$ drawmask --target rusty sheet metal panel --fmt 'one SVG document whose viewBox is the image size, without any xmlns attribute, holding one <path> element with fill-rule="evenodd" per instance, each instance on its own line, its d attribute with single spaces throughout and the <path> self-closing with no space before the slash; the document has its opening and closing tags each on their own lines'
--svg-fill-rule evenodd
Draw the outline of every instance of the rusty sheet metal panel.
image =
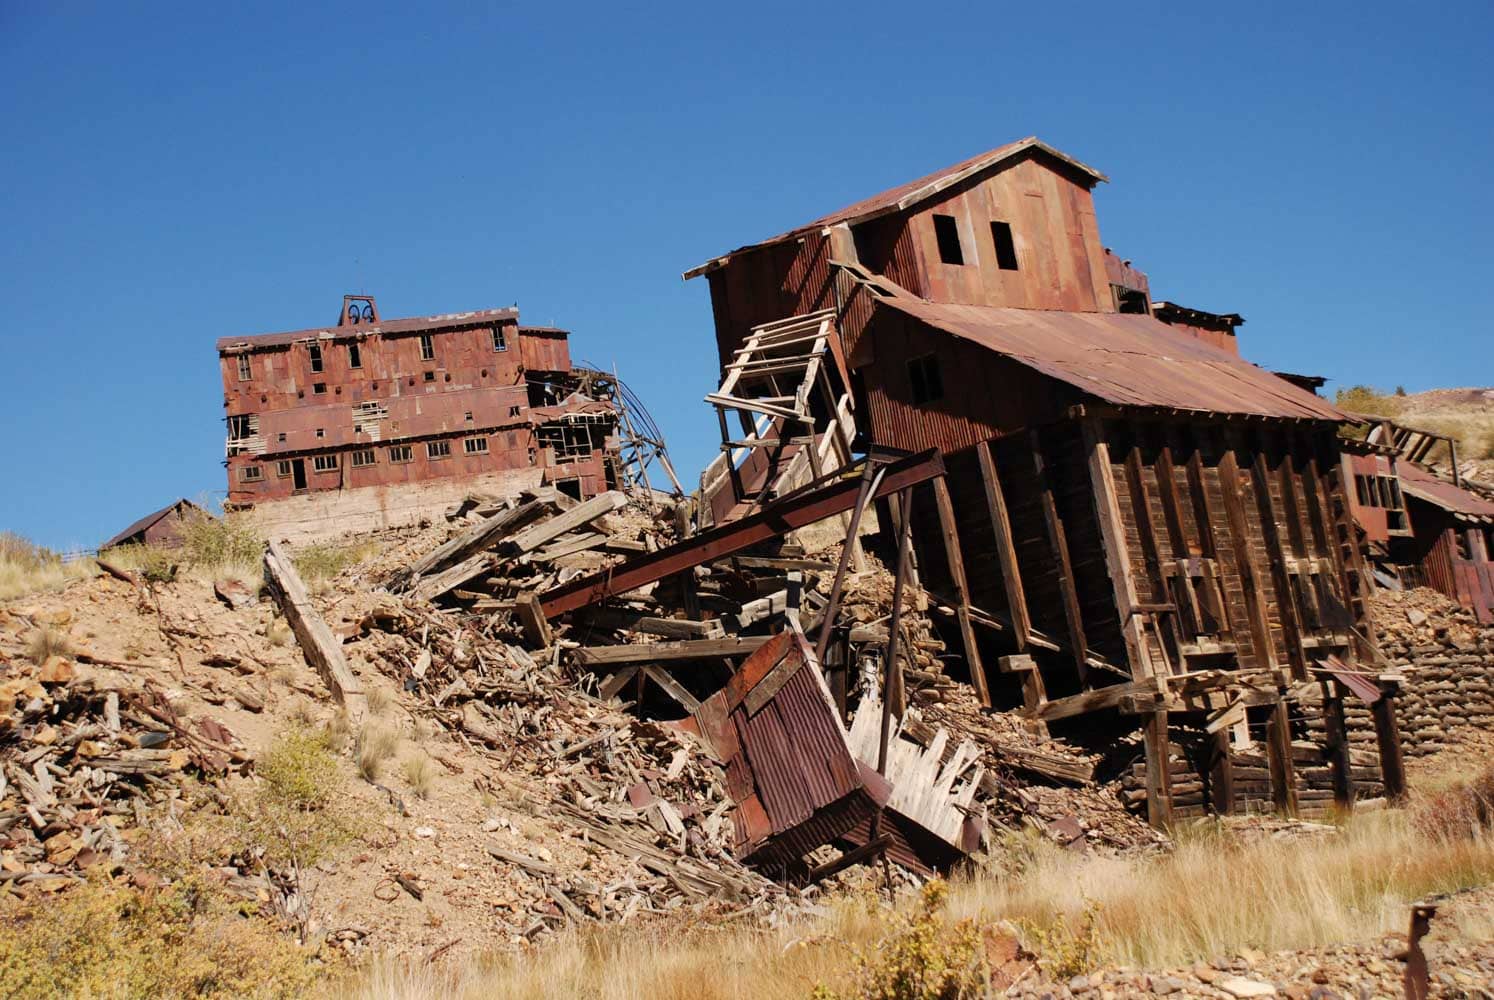
<svg viewBox="0 0 1494 1000">
<path fill-rule="evenodd" d="M 891 789 L 875 772 L 854 760 L 830 693 L 813 662 L 813 654 L 801 632 L 790 630 L 779 634 L 752 654 L 724 688 L 705 701 L 684 728 L 699 734 L 726 767 L 728 787 L 737 806 L 734 815 L 738 857 L 756 864 L 777 866 L 793 864 L 819 846 L 830 843 L 866 821 L 886 802 Z"/>
<path fill-rule="evenodd" d="M 1334 678 L 1341 683 L 1366 705 L 1372 705 L 1381 698 L 1382 693 L 1378 683 L 1374 680 L 1346 664 L 1335 655 L 1331 655 L 1322 662 L 1324 666 Z"/>
<path fill-rule="evenodd" d="M 346 402 L 263 413 L 259 418 L 259 434 L 265 445 L 261 454 L 269 457 L 361 445 L 367 447 L 446 434 L 468 433 L 525 423 L 528 391 L 522 386 L 506 386 L 393 397 L 379 401 L 385 415 L 376 418 L 361 419 L 356 408 Z M 361 434 L 354 431 L 359 422 L 365 427 Z M 511 414 L 514 407 L 520 407 L 520 415 Z"/>
<path fill-rule="evenodd" d="M 1176 332 L 1152 317 L 1134 314 L 1088 313 L 940 304 L 899 296 L 879 299 L 878 311 L 901 312 L 925 325 L 1015 361 L 1104 401 L 1119 405 L 1339 422 L 1348 418 L 1328 402 L 1226 352 Z"/>
<path fill-rule="evenodd" d="M 441 330 L 474 325 L 516 321 L 519 313 L 513 308 L 480 310 L 423 317 L 404 318 L 354 326 L 311 328 L 297 331 L 218 338 L 217 348 L 220 352 L 245 347 L 254 349 L 286 345 L 303 340 L 324 338 L 339 341 L 352 340 L 368 336 L 405 334 Z"/>
<path fill-rule="evenodd" d="M 1104 251 L 1104 262 L 1106 275 L 1108 282 L 1128 289 L 1150 294 L 1148 277 L 1145 273 L 1133 267 L 1130 261 L 1124 260 L 1107 248 Z"/>
<path fill-rule="evenodd" d="M 1417 464 L 1409 461 L 1401 461 L 1396 463 L 1403 491 L 1460 516 L 1471 519 L 1485 518 L 1494 520 L 1494 502 L 1486 500 L 1475 494 L 1436 477 Z"/>
<path fill-rule="evenodd" d="M 567 331 L 552 328 L 520 326 L 519 331 L 520 352 L 524 368 L 528 371 L 539 372 L 569 372 L 571 368 Z"/>
</svg>

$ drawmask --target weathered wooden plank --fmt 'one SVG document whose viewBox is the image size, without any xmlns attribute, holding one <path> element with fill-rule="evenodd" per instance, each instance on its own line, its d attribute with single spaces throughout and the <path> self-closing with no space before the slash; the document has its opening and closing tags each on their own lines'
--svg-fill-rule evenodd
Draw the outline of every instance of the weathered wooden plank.
<svg viewBox="0 0 1494 1000">
<path fill-rule="evenodd" d="M 535 499 L 495 514 L 446 542 L 410 566 L 409 571 L 413 577 L 425 576 L 445 567 L 461 562 L 474 554 L 488 549 L 507 534 L 526 523 L 553 505 L 549 499 Z"/>
<path fill-rule="evenodd" d="M 1032 627 L 1016 555 L 1016 550 L 1002 488 L 991 449 L 991 443 L 987 441 L 977 445 L 976 450 L 982 477 L 989 518 L 996 542 L 996 555 L 1008 604 L 1008 611 L 1013 627 L 1013 637 L 1019 652 L 1026 647 Z"/>
<path fill-rule="evenodd" d="M 1083 424 L 1083 433 L 1088 460 L 1091 493 L 1120 620 L 1120 625 L 1133 676 L 1139 679 L 1150 677 L 1157 673 L 1150 657 L 1142 622 L 1137 613 L 1138 599 L 1113 474 L 1108 446 L 1098 421 L 1086 420 Z"/>
<path fill-rule="evenodd" d="M 682 619 L 656 617 L 644 611 L 619 608 L 592 607 L 580 612 L 584 616 L 583 623 L 587 626 L 614 629 L 622 629 L 671 639 L 722 638 L 725 633 L 720 621 L 693 621 Z"/>
<path fill-rule="evenodd" d="M 618 491 L 608 491 L 579 504 L 570 510 L 525 529 L 506 542 L 504 547 L 510 551 L 522 553 L 532 551 L 606 514 L 625 506 L 627 502 L 626 495 Z"/>
<path fill-rule="evenodd" d="M 1174 819 L 1173 795 L 1170 764 L 1170 746 L 1168 732 L 1168 714 L 1165 709 L 1148 713 L 1145 717 L 1143 733 L 1146 767 L 1148 823 L 1156 829 L 1167 829 L 1172 826 Z"/>
<path fill-rule="evenodd" d="M 971 680 L 978 698 L 983 706 L 990 707 L 992 703 L 987 681 L 971 619 L 968 585 L 953 507 L 945 477 L 937 477 L 933 484 L 944 549 L 956 598 L 956 615 Z"/>
<path fill-rule="evenodd" d="M 586 666 L 615 666 L 750 655 L 773 637 L 767 636 L 721 638 L 646 644 L 629 644 L 578 648 L 572 651 L 576 664 Z"/>
<path fill-rule="evenodd" d="M 700 702 L 686 689 L 665 670 L 657 666 L 651 664 L 641 667 L 643 673 L 653 681 L 689 713 L 695 713 L 700 707 Z"/>
<path fill-rule="evenodd" d="M 1256 657 L 1256 665 L 1274 667 L 1277 663 L 1267 618 L 1267 603 L 1263 585 L 1250 548 L 1249 528 L 1243 505 L 1237 460 L 1234 450 L 1226 444 L 1218 464 L 1223 502 L 1237 568 L 1243 587 L 1249 628 Z"/>
<path fill-rule="evenodd" d="M 1289 723 L 1289 709 L 1286 700 L 1278 700 L 1273 706 L 1267 726 L 1267 754 L 1273 801 L 1278 811 L 1288 816 L 1295 816 L 1298 811 L 1297 793 Z"/>
<path fill-rule="evenodd" d="M 1044 517 L 1047 540 L 1055 561 L 1055 567 L 1062 596 L 1065 619 L 1070 641 L 1070 651 L 1074 659 L 1081 685 L 1088 679 L 1087 646 L 1071 562 L 1062 521 L 1058 513 L 1051 483 L 1046 471 L 1039 434 L 1035 429 L 1029 433 L 1030 453 L 1040 488 L 1040 504 Z"/>
<path fill-rule="evenodd" d="M 339 641 L 313 606 L 310 597 L 289 556 L 277 542 L 271 542 L 266 549 L 263 563 L 266 582 L 294 633 L 308 663 L 318 672 L 335 701 L 348 709 L 351 715 L 360 716 L 363 708 L 363 694 L 360 683 L 346 663 Z"/>
<path fill-rule="evenodd" d="M 1302 643 L 1302 616 L 1286 569 L 1289 553 L 1283 544 L 1269 485 L 1271 479 L 1262 441 L 1257 443 L 1251 478 L 1263 534 L 1273 586 L 1276 592 L 1283 637 L 1295 680 L 1307 680 L 1307 655 Z"/>
</svg>

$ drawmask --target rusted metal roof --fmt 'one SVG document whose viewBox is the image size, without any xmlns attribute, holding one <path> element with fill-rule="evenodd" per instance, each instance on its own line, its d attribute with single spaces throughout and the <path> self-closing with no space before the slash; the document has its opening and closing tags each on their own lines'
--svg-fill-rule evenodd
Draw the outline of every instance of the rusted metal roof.
<svg viewBox="0 0 1494 1000">
<path fill-rule="evenodd" d="M 517 322 L 519 313 L 514 307 L 388 320 L 365 324 L 316 328 L 294 331 L 243 336 L 231 336 L 217 339 L 217 351 L 222 352 L 246 348 L 252 349 L 287 345 L 309 339 L 326 339 L 349 340 L 372 335 L 396 335 L 488 323 Z"/>
<path fill-rule="evenodd" d="M 1218 314 L 1181 305 L 1166 301 L 1155 301 L 1153 305 L 1153 314 L 1165 322 L 1176 322 L 1201 325 L 1213 325 L 1235 327 L 1244 325 L 1245 321 L 1239 314 Z"/>
<path fill-rule="evenodd" d="M 1494 520 L 1494 503 L 1484 499 L 1469 491 L 1438 478 L 1424 468 L 1408 460 L 1402 459 L 1395 464 L 1403 492 L 1465 518 Z"/>
<path fill-rule="evenodd" d="M 1028 137 L 993 149 L 920 178 L 892 188 L 774 237 L 743 247 L 684 272 L 683 278 L 687 280 L 721 266 L 733 255 L 780 243 L 842 223 L 853 225 L 890 213 L 904 210 L 981 172 L 1004 163 L 1031 151 L 1040 152 L 1060 161 L 1097 182 L 1109 180 L 1104 174 L 1034 137 Z"/>
<path fill-rule="evenodd" d="M 184 506 L 205 517 L 212 516 L 184 497 L 139 519 L 100 545 L 100 551 L 123 543 L 134 536 L 143 533 L 167 515 Z"/>
<path fill-rule="evenodd" d="M 1349 418 L 1329 403 L 1230 353 L 1176 331 L 1149 315 L 1110 313 L 1083 313 L 931 303 L 918 298 L 898 296 L 877 299 L 877 308 L 894 308 L 928 325 L 980 345 L 1114 405 L 1340 422 Z"/>
</svg>

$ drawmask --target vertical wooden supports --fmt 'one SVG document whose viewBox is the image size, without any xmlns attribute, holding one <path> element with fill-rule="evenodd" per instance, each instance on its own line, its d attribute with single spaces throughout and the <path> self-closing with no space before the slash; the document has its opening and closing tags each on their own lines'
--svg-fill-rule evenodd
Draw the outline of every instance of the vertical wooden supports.
<svg viewBox="0 0 1494 1000">
<path fill-rule="evenodd" d="M 1083 426 L 1092 494 L 1124 640 L 1133 677 L 1140 679 L 1155 676 L 1142 621 L 1137 614 L 1138 599 L 1107 445 L 1097 421 L 1085 420 Z"/>
<path fill-rule="evenodd" d="M 1032 656 L 1019 654 L 1018 655 L 998 657 L 998 669 L 1004 673 L 1019 673 L 1021 679 L 1024 707 L 1033 718 L 1031 726 L 1043 735 L 1047 735 L 1048 731 L 1046 722 L 1037 717 L 1037 711 L 1046 700 L 1046 692 L 1041 672 Z"/>
<path fill-rule="evenodd" d="M 877 766 L 878 773 L 885 774 L 886 762 L 894 697 L 894 676 L 900 679 L 896 687 L 901 688 L 901 669 L 897 662 L 898 644 L 900 639 L 903 592 L 909 566 L 911 544 L 912 488 L 904 488 L 899 495 L 900 518 L 899 523 L 899 540 L 887 646 L 885 655 L 882 709 Z"/>
<path fill-rule="evenodd" d="M 1267 727 L 1267 750 L 1272 796 L 1278 811 L 1289 816 L 1296 816 L 1298 807 L 1290 732 L 1289 705 L 1284 699 L 1274 703 Z"/>
<path fill-rule="evenodd" d="M 1216 815 L 1231 815 L 1235 810 L 1235 801 L 1233 767 L 1230 734 L 1228 728 L 1223 728 L 1211 735 L 1210 803 Z"/>
<path fill-rule="evenodd" d="M 933 483 L 945 554 L 957 603 L 956 611 L 959 628 L 972 683 L 983 706 L 990 707 L 992 702 L 970 615 L 969 593 L 954 511 L 945 475 L 934 478 Z"/>
<path fill-rule="evenodd" d="M 1217 465 L 1225 513 L 1228 521 L 1237 570 L 1242 582 L 1250 633 L 1257 667 L 1276 667 L 1276 659 L 1267 618 L 1267 604 L 1263 585 L 1250 548 L 1248 525 L 1241 496 L 1240 476 L 1234 451 L 1227 442 Z"/>
<path fill-rule="evenodd" d="M 1163 829 L 1171 828 L 1173 821 L 1173 807 L 1167 710 L 1161 709 L 1144 715 L 1144 737 L 1147 791 L 1148 822 L 1155 828 Z"/>
<path fill-rule="evenodd" d="M 1401 741 L 1395 711 L 1395 701 L 1393 693 L 1384 693 L 1371 707 L 1377 738 L 1383 781 L 1387 797 L 1393 800 L 1403 798 L 1407 792 Z"/>
<path fill-rule="evenodd" d="M 1307 654 L 1302 642 L 1301 617 L 1287 569 L 1288 552 L 1283 544 L 1270 489 L 1270 475 L 1263 442 L 1257 441 L 1256 452 L 1252 468 L 1252 481 L 1277 605 L 1283 636 L 1294 678 L 1299 681 L 1307 680 Z"/>
<path fill-rule="evenodd" d="M 1018 651 L 1026 649 L 1031 631 L 1031 623 L 1016 555 L 1016 549 L 1003 492 L 997 471 L 990 441 L 984 441 L 976 446 L 990 521 L 996 542 L 997 555 Z"/>
<path fill-rule="evenodd" d="M 1029 432 L 1030 451 L 1036 476 L 1040 487 L 1040 504 L 1043 512 L 1049 545 L 1053 555 L 1061 593 L 1070 646 L 1081 686 L 1085 685 L 1088 675 L 1088 651 L 1075 581 L 1063 524 L 1057 510 L 1053 489 L 1046 471 L 1038 430 Z"/>
<path fill-rule="evenodd" d="M 1342 687 L 1336 680 L 1325 679 L 1321 682 L 1326 739 L 1326 750 L 1331 768 L 1335 803 L 1342 809 L 1351 809 L 1354 800 L 1351 754 L 1344 709 L 1344 696 Z"/>
</svg>

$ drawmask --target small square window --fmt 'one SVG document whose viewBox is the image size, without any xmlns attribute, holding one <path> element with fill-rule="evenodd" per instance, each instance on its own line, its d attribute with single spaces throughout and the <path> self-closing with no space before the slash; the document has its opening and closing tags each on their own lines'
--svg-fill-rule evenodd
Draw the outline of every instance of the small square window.
<svg viewBox="0 0 1494 1000">
<path fill-rule="evenodd" d="M 393 464 L 407 463 L 412 461 L 412 451 L 410 446 L 405 445 L 403 446 L 392 446 L 388 449 L 389 461 Z"/>
<path fill-rule="evenodd" d="M 443 459 L 450 456 L 451 452 L 450 440 L 440 440 L 427 442 L 427 454 L 429 459 Z"/>
<path fill-rule="evenodd" d="M 420 352 L 420 356 L 422 360 L 430 360 L 434 359 L 434 353 L 432 336 L 429 334 L 422 334 L 419 336 Z"/>
<path fill-rule="evenodd" d="M 313 457 L 313 467 L 315 472 L 325 472 L 336 471 L 339 466 L 339 460 L 336 454 L 329 455 L 318 455 Z"/>
<path fill-rule="evenodd" d="M 260 466 L 256 465 L 249 465 L 241 468 L 240 475 L 241 482 L 256 482 L 262 480 L 262 470 Z"/>
<path fill-rule="evenodd" d="M 521 406 L 517 405 L 514 405 L 509 407 L 509 416 L 519 416 L 521 412 Z"/>
<path fill-rule="evenodd" d="M 313 394 L 318 395 L 325 394 L 327 390 L 326 383 L 314 383 L 313 388 Z"/>
<path fill-rule="evenodd" d="M 251 360 L 249 354 L 245 353 L 238 356 L 237 361 L 238 381 L 249 381 L 252 377 Z"/>
<path fill-rule="evenodd" d="M 1010 225 L 1003 221 L 992 221 L 991 227 L 998 265 L 999 269 L 1015 271 L 1019 269 L 1018 260 Z"/>
<path fill-rule="evenodd" d="M 292 472 L 292 463 L 288 460 L 282 460 L 277 462 L 276 467 L 276 473 L 278 477 L 283 478 L 291 476 Z"/>
<path fill-rule="evenodd" d="M 435 373 L 431 371 L 425 371 L 424 374 L 424 382 L 435 382 Z"/>
<path fill-rule="evenodd" d="M 464 439 L 464 452 L 469 455 L 478 454 L 484 454 L 488 453 L 488 439 L 485 437 L 477 437 Z"/>
<path fill-rule="evenodd" d="M 279 432 L 277 436 L 278 443 L 285 443 L 287 439 L 286 432 Z"/>
<path fill-rule="evenodd" d="M 936 239 L 941 260 L 944 264 L 963 265 L 964 261 L 959 231 L 955 216 L 935 214 L 933 217 Z"/>
<path fill-rule="evenodd" d="M 474 418 L 472 411 L 465 411 L 465 421 L 472 422 Z"/>
<path fill-rule="evenodd" d="M 494 327 L 492 331 L 493 348 L 495 352 L 503 352 L 507 350 L 506 335 L 503 327 L 500 325 Z"/>
<path fill-rule="evenodd" d="M 315 437 L 322 440 L 325 436 L 325 430 L 321 428 L 317 428 L 315 431 Z"/>
<path fill-rule="evenodd" d="M 323 371 L 323 359 L 320 345 L 314 343 L 309 346 L 310 364 L 310 370 L 314 373 L 319 373 Z"/>
<path fill-rule="evenodd" d="M 941 376 L 937 358 L 933 355 L 926 355 L 908 361 L 908 369 L 911 388 L 911 399 L 914 404 L 926 403 L 941 398 L 943 394 Z"/>
<path fill-rule="evenodd" d="M 349 369 L 361 369 L 361 352 L 358 343 L 350 343 L 348 347 Z"/>
<path fill-rule="evenodd" d="M 376 457 L 373 449 L 360 449 L 352 452 L 352 466 L 355 468 L 370 466 L 376 463 Z"/>
</svg>

